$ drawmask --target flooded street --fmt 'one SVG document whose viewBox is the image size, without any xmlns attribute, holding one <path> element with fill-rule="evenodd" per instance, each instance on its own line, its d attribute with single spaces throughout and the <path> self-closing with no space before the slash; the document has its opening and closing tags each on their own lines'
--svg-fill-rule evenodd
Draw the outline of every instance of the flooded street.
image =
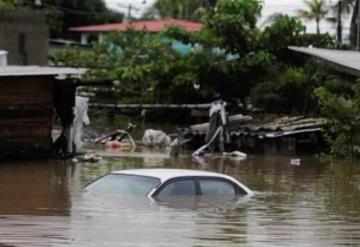
<svg viewBox="0 0 360 247">
<path fill-rule="evenodd" d="M 313 157 L 302 157 L 300 166 L 292 166 L 290 160 L 295 157 L 275 156 L 253 156 L 246 160 L 240 161 L 215 157 L 207 157 L 197 160 L 189 156 L 171 157 L 166 154 L 155 151 L 143 153 L 125 154 L 104 158 L 99 164 L 91 164 L 54 161 L 20 162 L 0 162 L 0 246 L 240 246 L 309 246 L 358 246 L 360 242 L 360 164 L 322 163 Z M 89 182 L 99 176 L 114 170 L 149 167 L 186 168 L 215 171 L 232 175 L 255 192 L 255 196 L 234 202 L 212 204 L 200 203 L 159 204 L 146 198 L 134 200 L 122 200 L 116 197 L 106 197 L 98 198 L 82 192 L 82 188 Z"/>
</svg>

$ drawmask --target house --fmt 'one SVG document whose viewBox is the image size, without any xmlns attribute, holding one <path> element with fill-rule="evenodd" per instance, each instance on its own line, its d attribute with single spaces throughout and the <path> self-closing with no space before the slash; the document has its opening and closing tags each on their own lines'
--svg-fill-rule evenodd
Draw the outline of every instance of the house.
<svg viewBox="0 0 360 247">
<path fill-rule="evenodd" d="M 97 41 L 101 42 L 104 38 L 104 34 L 112 32 L 124 32 L 130 29 L 140 31 L 145 30 L 152 33 L 157 33 L 162 31 L 166 28 L 170 26 L 183 28 L 190 32 L 198 32 L 202 30 L 203 24 L 186 20 L 166 19 L 161 20 L 152 20 L 138 21 L 127 23 L 116 23 L 97 25 L 88 26 L 74 27 L 68 29 L 73 32 L 77 32 L 81 34 L 81 44 L 88 44 L 92 41 Z"/>
<path fill-rule="evenodd" d="M 46 17 L 44 13 L 30 10 L 24 10 L 20 11 L 0 11 L 0 50 L 4 50 L 8 52 L 8 65 L 40 65 L 42 66 L 47 65 L 48 59 L 48 49 L 49 29 L 46 23 Z"/>
<path fill-rule="evenodd" d="M 30 66 L 5 66 L 0 68 L 0 157 L 8 156 L 23 157 L 45 157 L 50 156 L 53 146 L 52 133 L 55 113 L 60 119 L 64 128 L 71 125 L 73 117 L 73 108 L 75 104 L 75 95 L 76 85 L 74 80 L 82 75 L 86 71 L 82 69 Z"/>
</svg>

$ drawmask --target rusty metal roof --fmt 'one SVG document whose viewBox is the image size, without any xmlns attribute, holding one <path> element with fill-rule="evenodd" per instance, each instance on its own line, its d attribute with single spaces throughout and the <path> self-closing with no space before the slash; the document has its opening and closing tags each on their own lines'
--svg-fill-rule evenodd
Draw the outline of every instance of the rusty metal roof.
<svg viewBox="0 0 360 247">
<path fill-rule="evenodd" d="M 4 67 L 0 67 L 0 77 L 9 76 L 79 76 L 85 73 L 86 69 L 79 68 L 61 67 L 51 67 L 29 66 L 2 66 Z"/>
<path fill-rule="evenodd" d="M 290 46 L 289 49 L 297 52 L 312 56 L 316 58 L 320 59 L 328 64 L 332 68 L 340 72 L 355 76 L 360 78 L 360 52 L 354 51 L 345 50 L 327 49 L 301 47 Z"/>
<path fill-rule="evenodd" d="M 198 32 L 203 28 L 203 24 L 186 20 L 166 19 L 160 20 L 153 20 L 137 21 L 129 23 L 114 23 L 97 25 L 76 27 L 72 27 L 68 30 L 76 32 L 111 32 L 116 31 L 123 32 L 132 29 L 138 31 L 145 30 L 149 32 L 158 32 L 163 31 L 166 27 L 173 26 L 183 28 L 191 32 Z"/>
</svg>

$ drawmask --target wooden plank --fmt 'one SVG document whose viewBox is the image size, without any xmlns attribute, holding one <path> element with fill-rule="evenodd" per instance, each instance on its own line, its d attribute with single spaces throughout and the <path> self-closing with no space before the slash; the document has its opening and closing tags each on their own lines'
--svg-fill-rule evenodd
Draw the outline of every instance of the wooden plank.
<svg viewBox="0 0 360 247">
<path fill-rule="evenodd" d="M 33 94 L 35 95 L 27 95 L 23 96 L 19 95 L 0 95 L 0 106 L 13 105 L 24 105 L 29 104 L 27 105 L 34 104 L 52 104 L 52 96 L 46 95 L 39 95 Z M 1 85 L 0 87 L 1 89 Z"/>
<path fill-rule="evenodd" d="M 15 119 L 20 119 L 24 118 L 29 119 L 43 119 L 45 115 L 46 116 L 49 116 L 53 115 L 53 108 L 50 106 L 41 107 L 41 106 L 30 107 L 28 106 L 24 107 L 18 106 L 13 107 L 15 106 L 1 107 L 0 105 L 0 122 L 2 118 L 3 119 L 10 119 L 8 120 Z M 44 118 L 49 119 L 49 117 Z"/>
</svg>

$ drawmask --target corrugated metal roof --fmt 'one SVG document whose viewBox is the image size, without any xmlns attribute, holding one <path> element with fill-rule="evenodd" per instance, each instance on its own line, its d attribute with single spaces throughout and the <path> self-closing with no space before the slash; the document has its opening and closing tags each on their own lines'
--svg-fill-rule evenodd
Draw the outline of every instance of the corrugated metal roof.
<svg viewBox="0 0 360 247">
<path fill-rule="evenodd" d="M 289 49 L 298 52 L 313 56 L 327 62 L 328 65 L 334 69 L 339 71 L 345 73 L 355 76 L 360 77 L 360 52 L 355 51 L 328 49 L 311 48 L 290 46 Z"/>
<path fill-rule="evenodd" d="M 86 71 L 86 69 L 73 68 L 67 67 L 50 67 L 30 66 L 2 66 L 4 67 L 0 67 L 0 76 L 36 76 L 55 75 L 53 76 L 62 75 L 67 75 L 65 76 L 71 75 L 78 76 L 84 74 Z"/>
<path fill-rule="evenodd" d="M 78 32 L 107 32 L 118 31 L 122 32 L 131 29 L 139 31 L 144 30 L 151 32 L 159 32 L 165 29 L 166 27 L 171 26 L 180 27 L 186 29 L 187 31 L 194 32 L 200 31 L 203 27 L 203 24 L 196 22 L 189 21 L 185 20 L 168 19 L 156 20 L 140 21 L 128 23 L 116 23 L 99 25 L 85 26 L 77 27 L 73 27 L 68 30 Z"/>
</svg>

